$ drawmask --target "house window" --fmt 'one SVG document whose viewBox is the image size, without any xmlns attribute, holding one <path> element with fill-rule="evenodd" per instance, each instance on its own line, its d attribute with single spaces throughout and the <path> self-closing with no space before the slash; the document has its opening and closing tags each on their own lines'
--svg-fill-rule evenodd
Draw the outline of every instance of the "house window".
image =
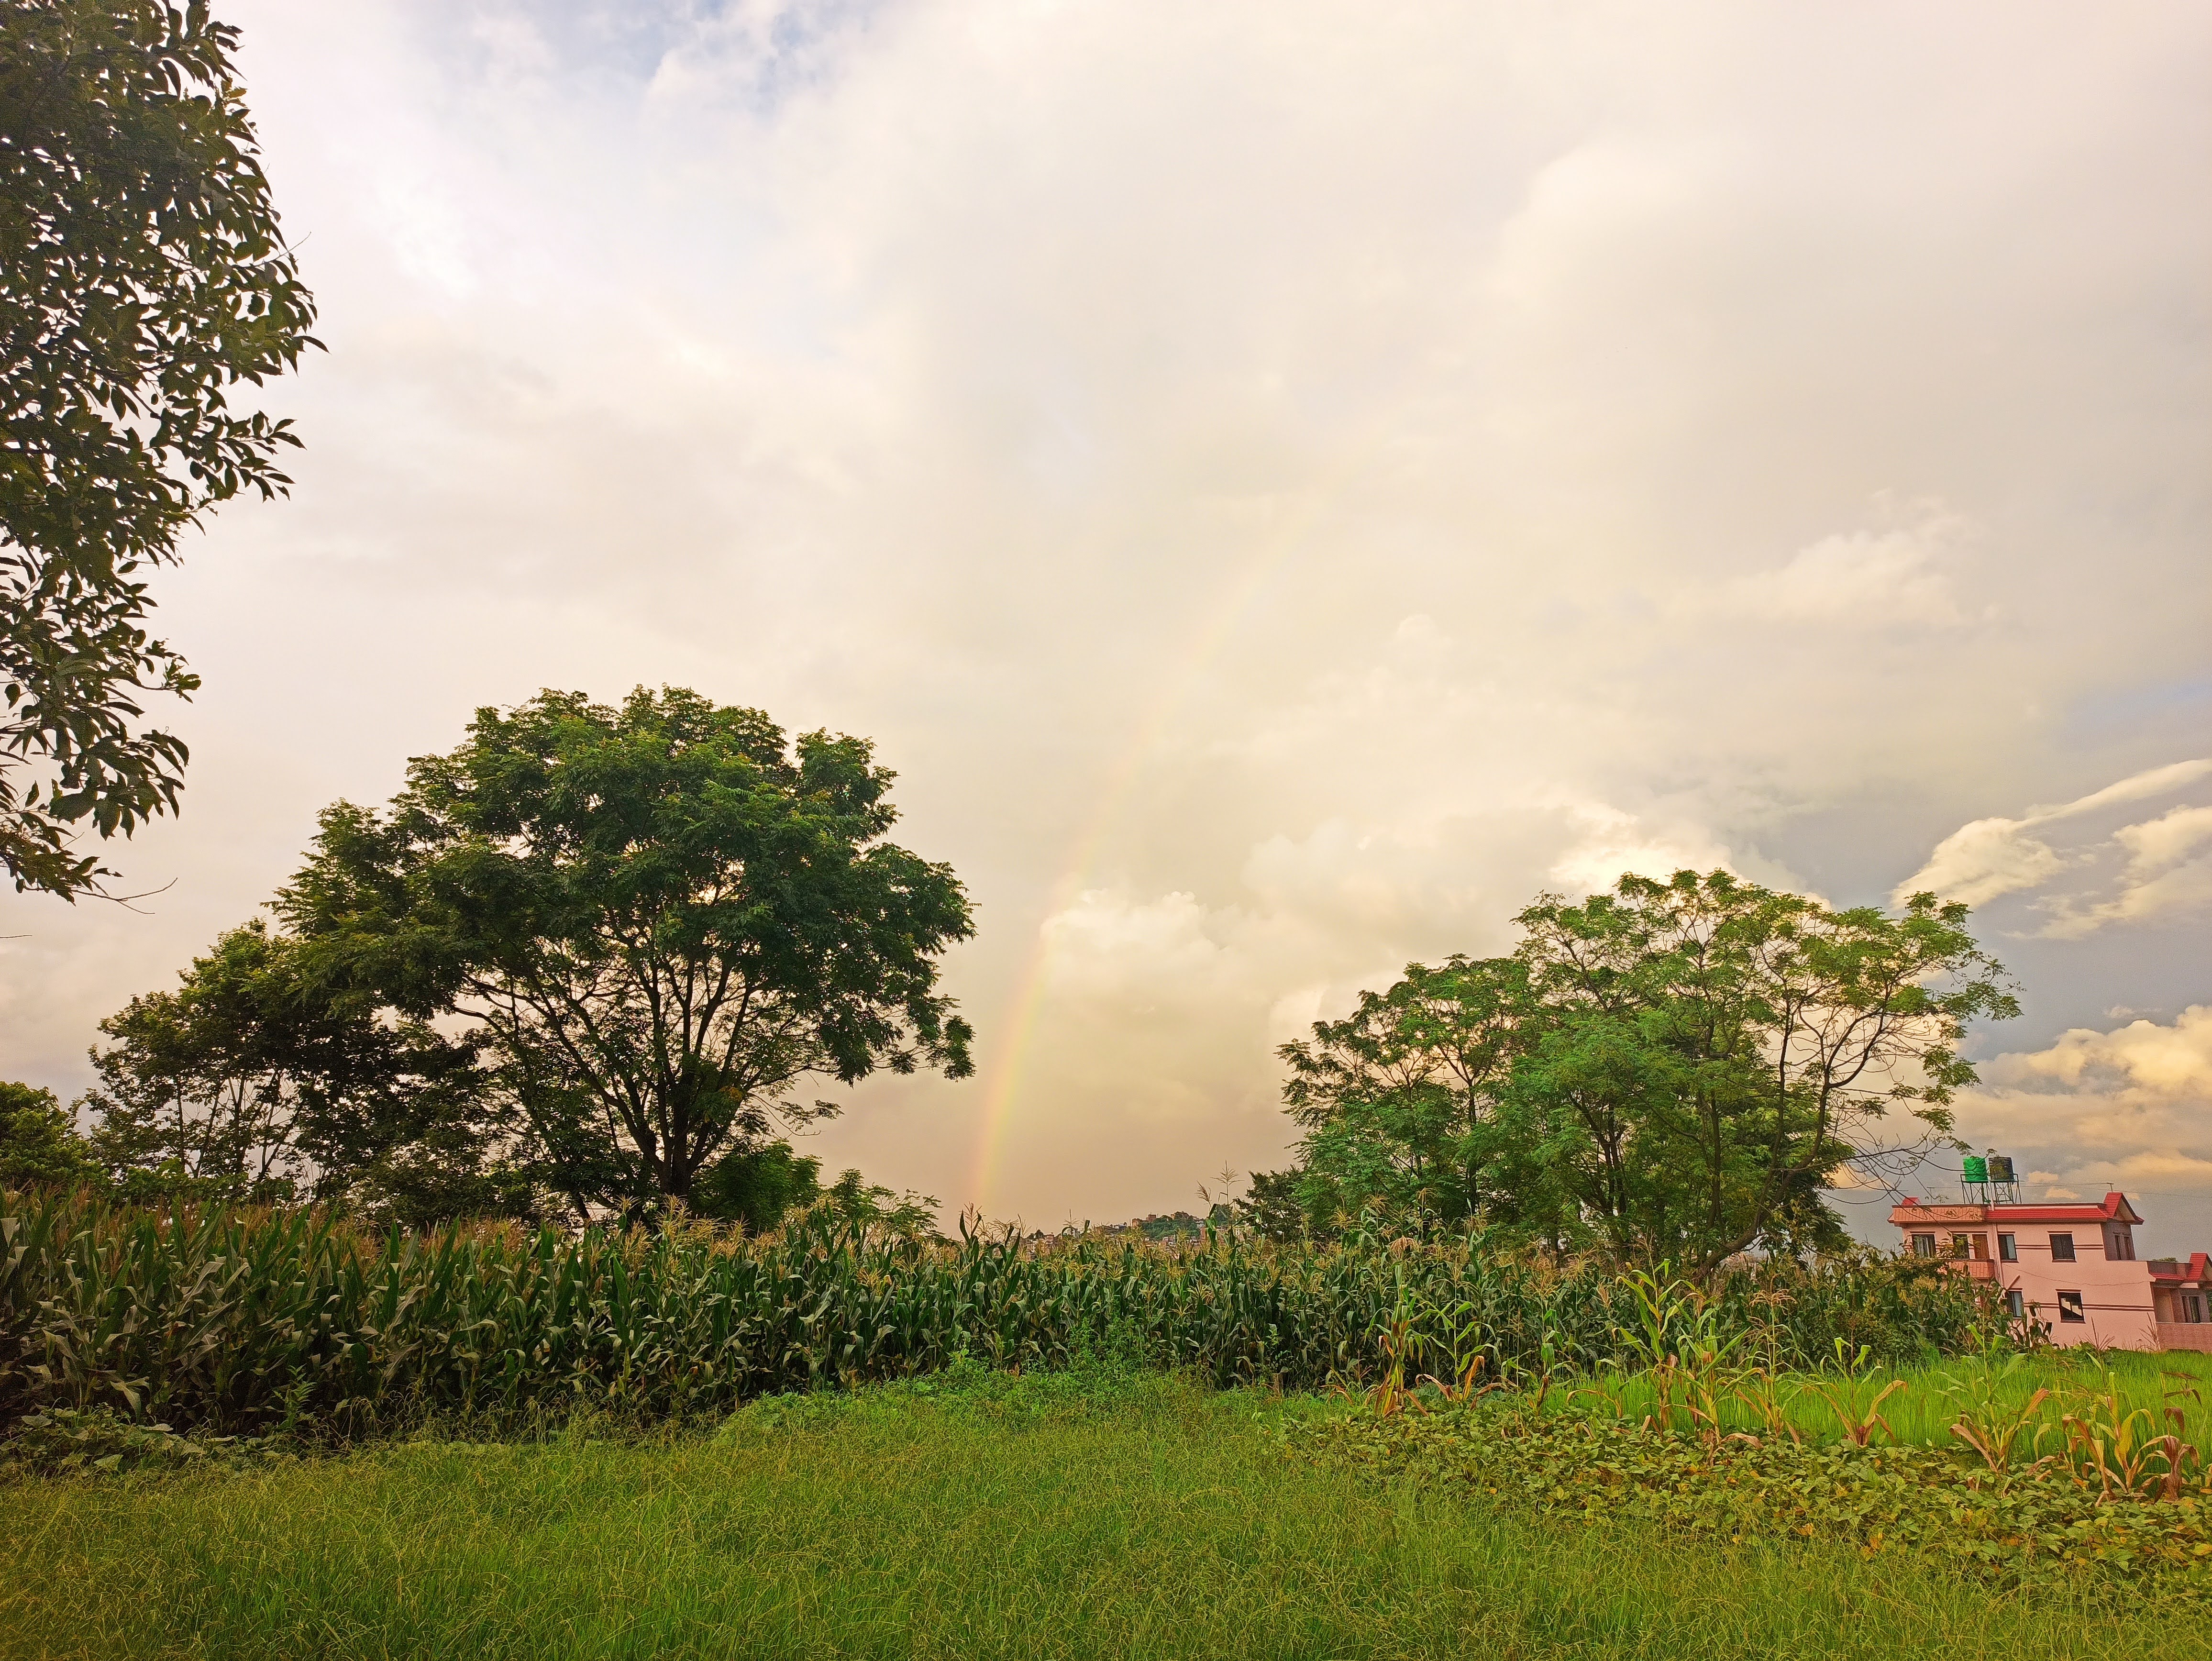
<svg viewBox="0 0 2212 1661">
<path fill-rule="evenodd" d="M 1931 1233 L 1916 1233 L 1911 1236 L 1911 1245 L 1913 1256 L 1931 1257 L 1936 1255 L 1936 1236 Z"/>
<path fill-rule="evenodd" d="M 2189 1323 L 2202 1323 L 2204 1320 L 2204 1301 L 2202 1293 L 2184 1293 L 2179 1299 L 2181 1321 Z"/>
<path fill-rule="evenodd" d="M 2069 1323 L 2078 1323 L 2086 1322 L 2082 1292 L 2076 1290 L 2060 1290 L 2057 1293 L 2060 1322 Z"/>
<path fill-rule="evenodd" d="M 2008 1233 L 2000 1233 L 1997 1237 L 1998 1256 L 2001 1260 L 2006 1262 L 2018 1262 L 2018 1250 L 2015 1235 Z"/>
<path fill-rule="evenodd" d="M 2006 1293 L 2006 1305 L 2009 1315 L 2015 1319 L 2024 1318 L 2025 1306 L 2024 1294 L 2021 1290 L 2014 1289 Z"/>
<path fill-rule="evenodd" d="M 2118 1261 L 2132 1261 L 2134 1257 L 2130 1231 L 2124 1229 L 2113 1230 L 2108 1242 L 2108 1256 Z"/>
<path fill-rule="evenodd" d="M 2069 1233 L 2053 1233 L 2049 1237 L 2051 1253 L 2053 1262 L 2071 1262 L 2076 1260 L 2073 1236 Z"/>
<path fill-rule="evenodd" d="M 1962 1259 L 1970 1256 L 1970 1237 L 1964 1233 L 1954 1233 L 1951 1238 L 1951 1256 Z"/>
</svg>

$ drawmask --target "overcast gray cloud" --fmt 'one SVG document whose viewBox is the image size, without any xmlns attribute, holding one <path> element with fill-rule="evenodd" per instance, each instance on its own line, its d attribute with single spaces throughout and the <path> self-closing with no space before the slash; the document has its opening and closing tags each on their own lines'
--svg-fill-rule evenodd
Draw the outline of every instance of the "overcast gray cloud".
<svg viewBox="0 0 2212 1661">
<path fill-rule="evenodd" d="M 292 501 L 228 508 L 162 589 L 165 630 L 204 673 L 186 814 L 126 850 L 150 916 L 6 900 L 0 986 L 9 1071 L 74 1088 L 94 1022 L 267 897 L 331 798 L 387 795 L 408 755 L 453 745 L 474 705 L 664 680 L 875 739 L 900 774 L 907 840 L 968 878 L 982 926 L 951 973 L 981 1034 L 976 1080 L 872 1083 L 820 1140 L 826 1159 L 1040 1223 L 1175 1207 L 1213 1171 L 1280 1158 L 1273 1045 L 1417 956 L 1498 948 L 1530 894 L 1692 861 L 1864 903 L 1920 882 L 1985 903 L 1990 942 L 2028 982 L 2024 1019 L 1975 1041 L 2005 1061 L 1967 1133 L 2029 1136 L 2057 1186 L 2162 1173 L 2153 1244 L 2212 1244 L 2202 1069 L 2153 1088 L 2128 1058 L 2197 1033 L 2207 831 L 2206 753 L 2212 419 L 2212 16 L 2186 7 L 1139 4 L 425 4 L 234 7 L 278 197 L 323 304 L 329 351 L 276 395 L 308 440 Z"/>
</svg>

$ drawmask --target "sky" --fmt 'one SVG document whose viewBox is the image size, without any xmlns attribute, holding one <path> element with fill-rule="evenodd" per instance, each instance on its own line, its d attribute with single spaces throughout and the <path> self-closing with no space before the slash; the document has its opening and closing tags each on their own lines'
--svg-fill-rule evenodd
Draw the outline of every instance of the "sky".
<svg viewBox="0 0 2212 1661">
<path fill-rule="evenodd" d="M 411 756 L 452 749 L 477 707 L 667 684 L 872 740 L 898 778 L 899 839 L 962 875 L 980 924 L 945 972 L 979 1034 L 975 1078 L 871 1080 L 805 1146 L 828 1165 L 1040 1226 L 1202 1207 L 1200 1188 L 1287 1159 L 1276 1047 L 1418 959 L 1505 950 L 1531 897 L 1694 865 L 1863 905 L 1931 888 L 1972 904 L 1981 939 L 2022 981 L 2021 1016 L 1971 1035 L 1984 1082 L 1958 1103 L 1960 1135 L 2018 1158 L 2034 1195 L 2133 1196 L 2149 1251 L 2212 1245 L 2212 9 L 2147 4 L 1110 3 L 226 3 L 278 205 L 321 307 L 320 352 L 266 399 L 304 437 L 289 500 L 227 506 L 156 582 L 161 629 L 206 683 L 172 718 L 193 750 L 184 812 L 115 850 L 136 908 L 0 896 L 0 1070 L 75 1094 L 100 1018 L 173 976 L 295 870 L 324 805 L 387 799 Z M 1860 1228 L 1880 1233 L 1879 1196 L 1844 1195 Z"/>
</svg>

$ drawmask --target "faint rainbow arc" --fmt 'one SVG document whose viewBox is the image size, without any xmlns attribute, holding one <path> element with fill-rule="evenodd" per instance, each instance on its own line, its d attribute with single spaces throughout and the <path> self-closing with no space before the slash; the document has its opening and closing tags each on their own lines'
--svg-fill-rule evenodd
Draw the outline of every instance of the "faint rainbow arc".
<svg viewBox="0 0 2212 1661">
<path fill-rule="evenodd" d="M 1170 720 L 1211 660 L 1218 654 L 1267 586 L 1291 563 L 1320 509 L 1311 506 L 1266 555 L 1254 560 L 1200 630 L 1110 770 L 1086 825 L 1075 840 L 1048 896 L 1012 1009 L 1007 1042 L 988 1086 L 969 1188 L 978 1208 L 987 1207 L 1050 977 L 1051 940 L 1045 925 L 1079 894 L 1097 854 L 1131 795 L 1146 758 L 1164 735 Z"/>
</svg>

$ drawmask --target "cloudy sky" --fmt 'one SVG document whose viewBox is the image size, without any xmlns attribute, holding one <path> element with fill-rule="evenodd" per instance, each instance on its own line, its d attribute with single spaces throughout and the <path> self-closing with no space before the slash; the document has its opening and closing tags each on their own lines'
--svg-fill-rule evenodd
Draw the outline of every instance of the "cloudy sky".
<svg viewBox="0 0 2212 1661">
<path fill-rule="evenodd" d="M 948 970 L 981 1037 L 975 1080 L 871 1083 L 816 1144 L 827 1163 L 1042 1225 L 1196 1206 L 1198 1183 L 1282 1159 L 1273 1046 L 1416 957 L 1503 949 L 1528 898 L 1691 862 L 1863 904 L 1930 885 L 1975 903 L 1987 942 L 2025 981 L 2023 1017 L 1974 1036 L 1986 1086 L 1961 1104 L 1963 1134 L 2021 1157 L 2039 1193 L 2135 1194 L 2156 1250 L 2212 1245 L 2212 12 L 2197 6 L 1115 3 L 228 3 L 279 204 L 321 303 L 327 350 L 273 398 L 307 440 L 289 502 L 228 508 L 160 586 L 164 629 L 207 681 L 177 722 L 195 751 L 185 813 L 122 850 L 141 910 L 0 899 L 0 1066 L 73 1093 L 96 1020 L 248 916 L 295 865 L 322 805 L 388 796 L 410 755 L 452 747 L 475 706 L 668 682 L 873 739 L 900 776 L 903 840 L 969 881 L 981 927 Z"/>
</svg>

